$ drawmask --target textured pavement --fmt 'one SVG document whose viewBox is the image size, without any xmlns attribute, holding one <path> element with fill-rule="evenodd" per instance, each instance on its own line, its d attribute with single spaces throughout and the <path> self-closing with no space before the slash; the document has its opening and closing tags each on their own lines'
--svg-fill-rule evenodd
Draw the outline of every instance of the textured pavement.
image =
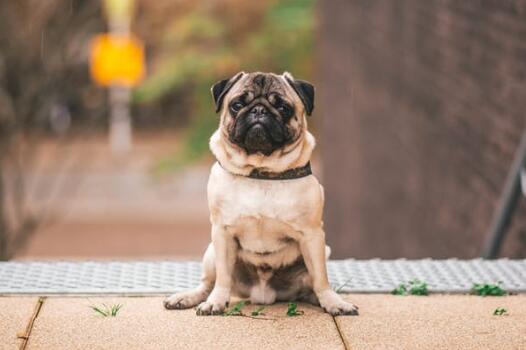
<svg viewBox="0 0 526 350">
<path fill-rule="evenodd" d="M 360 307 L 360 316 L 356 318 L 338 317 L 337 321 L 345 340 L 352 349 L 501 349 L 526 349 L 526 295 L 499 297 L 482 297 L 466 295 L 434 296 L 425 297 L 419 296 L 365 295 L 353 295 L 347 297 Z M 507 308 L 509 315 L 497 316 L 493 315 L 494 310 L 499 307 Z"/>
<path fill-rule="evenodd" d="M 9 298 L 0 298 L 0 349 L 18 349 L 22 343 L 22 339 L 17 337 L 18 332 L 25 333 L 26 327 L 32 315 L 38 299 L 37 297 L 11 297 Z"/>
<path fill-rule="evenodd" d="M 354 294 L 345 296 L 360 306 L 360 317 L 332 317 L 309 305 L 300 304 L 299 309 L 305 312 L 302 316 L 286 317 L 286 304 L 280 304 L 267 307 L 261 319 L 235 316 L 198 317 L 193 310 L 179 311 L 168 311 L 162 308 L 162 297 L 50 297 L 46 298 L 31 330 L 26 349 L 200 349 L 228 349 L 232 348 L 275 349 L 526 349 L 526 295 L 499 297 L 482 297 L 463 295 L 437 295 L 426 297 L 400 297 L 388 295 L 374 295 Z M 0 301 L 0 349 L 19 349 L 22 343 L 17 334 L 24 333 L 35 309 L 38 298 L 2 297 Z M 101 317 L 88 306 L 103 305 L 124 304 L 116 317 Z M 494 316 L 493 312 L 498 306 L 508 309 L 508 315 Z M 255 307 L 248 304 L 243 310 L 248 316 Z"/>
</svg>

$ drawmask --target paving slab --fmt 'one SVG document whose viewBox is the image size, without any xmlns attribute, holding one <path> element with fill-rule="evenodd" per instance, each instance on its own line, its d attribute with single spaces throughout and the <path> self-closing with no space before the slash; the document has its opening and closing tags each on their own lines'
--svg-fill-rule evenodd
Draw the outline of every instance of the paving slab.
<svg viewBox="0 0 526 350">
<path fill-rule="evenodd" d="M 499 297 L 484 297 L 464 295 L 410 296 L 375 295 L 348 295 L 345 297 L 360 307 L 360 317 L 336 317 L 336 321 L 349 348 L 358 350 L 364 349 L 526 349 L 526 295 Z M 505 307 L 509 314 L 505 316 L 494 316 L 493 312 L 498 307 Z"/>
<path fill-rule="evenodd" d="M 10 349 L 8 350 L 17 349 L 23 341 L 17 337 L 17 333 L 24 332 L 28 323 L 32 316 L 38 298 L 34 297 L 0 297 L 0 349 Z"/>
<path fill-rule="evenodd" d="M 298 307 L 306 313 L 301 316 L 285 317 L 287 306 L 283 304 L 273 305 L 265 310 L 267 320 L 235 316 L 196 316 L 194 310 L 164 310 L 161 297 L 107 298 L 50 297 L 46 299 L 31 333 L 28 349 L 69 349 L 110 349 L 114 350 L 153 349 L 225 349 L 246 347 L 256 349 L 343 349 L 344 347 L 333 319 L 318 308 L 300 303 Z M 99 305 L 103 303 L 109 305 L 121 303 L 123 307 L 116 317 L 103 317 L 87 307 L 92 304 Z M 245 307 L 248 314 L 255 306 L 249 305 Z"/>
</svg>

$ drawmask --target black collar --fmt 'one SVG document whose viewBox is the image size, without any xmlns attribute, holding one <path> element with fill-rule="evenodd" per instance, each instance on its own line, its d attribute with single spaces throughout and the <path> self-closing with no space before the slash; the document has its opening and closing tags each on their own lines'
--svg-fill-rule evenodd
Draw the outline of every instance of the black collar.
<svg viewBox="0 0 526 350">
<path fill-rule="evenodd" d="M 308 176 L 312 174 L 310 162 L 307 163 L 307 164 L 301 167 L 285 170 L 286 171 L 276 173 L 262 170 L 257 168 L 253 169 L 249 175 L 241 175 L 249 178 L 265 180 L 289 180 L 296 179 Z M 221 163 L 217 162 L 221 165 L 222 167 Z M 227 170 L 223 167 L 227 171 Z"/>
</svg>

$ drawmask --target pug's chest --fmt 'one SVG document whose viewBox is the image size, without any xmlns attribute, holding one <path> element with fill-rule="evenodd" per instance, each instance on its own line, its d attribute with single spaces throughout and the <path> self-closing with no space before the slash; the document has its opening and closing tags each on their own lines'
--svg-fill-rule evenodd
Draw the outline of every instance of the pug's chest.
<svg viewBox="0 0 526 350">
<path fill-rule="evenodd" d="M 258 184 L 262 180 L 247 179 L 246 183 L 243 178 L 227 186 L 220 192 L 215 192 L 209 195 L 210 210 L 215 219 L 232 228 L 236 227 L 245 231 L 257 233 L 261 231 L 265 232 L 282 231 L 291 228 L 287 227 L 301 220 L 305 213 L 305 203 L 301 203 L 293 188 L 288 188 L 287 184 L 279 183 L 269 180 Z"/>
<path fill-rule="evenodd" d="M 234 237 L 239 248 L 248 253 L 255 254 L 263 256 L 278 252 L 291 245 L 296 243 L 296 231 L 288 225 L 278 220 L 264 217 L 257 217 L 246 216 L 238 218 L 225 226 L 229 233 Z"/>
<path fill-rule="evenodd" d="M 222 197 L 219 219 L 229 233 L 233 235 L 240 249 L 249 253 L 264 255 L 274 253 L 283 249 L 295 240 L 298 232 L 293 223 L 298 220 L 298 215 L 294 210 L 295 205 L 294 200 L 277 192 L 272 188 L 263 189 L 256 187 L 246 188 L 241 191 L 231 191 L 229 196 Z"/>
<path fill-rule="evenodd" d="M 323 201 L 320 186 L 315 177 L 311 175 L 303 178 L 288 180 L 261 180 L 230 174 L 219 166 L 214 166 L 209 180 L 208 191 L 208 198 L 212 223 L 224 226 L 237 235 L 244 234 L 256 240 L 274 238 L 278 241 L 296 235 L 303 225 L 312 221 L 312 215 L 320 212 Z"/>
</svg>

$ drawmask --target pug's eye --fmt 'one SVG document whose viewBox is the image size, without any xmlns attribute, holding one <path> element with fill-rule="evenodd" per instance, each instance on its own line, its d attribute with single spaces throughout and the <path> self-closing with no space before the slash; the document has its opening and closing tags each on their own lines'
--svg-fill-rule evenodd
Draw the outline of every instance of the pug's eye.
<svg viewBox="0 0 526 350">
<path fill-rule="evenodd" d="M 278 105 L 277 110 L 280 112 L 284 114 L 290 113 L 289 112 L 290 110 L 288 106 L 283 104 L 279 106 Z"/>
<path fill-rule="evenodd" d="M 244 105 L 240 102 L 234 102 L 230 107 L 231 111 L 236 113 L 244 107 Z"/>
</svg>

